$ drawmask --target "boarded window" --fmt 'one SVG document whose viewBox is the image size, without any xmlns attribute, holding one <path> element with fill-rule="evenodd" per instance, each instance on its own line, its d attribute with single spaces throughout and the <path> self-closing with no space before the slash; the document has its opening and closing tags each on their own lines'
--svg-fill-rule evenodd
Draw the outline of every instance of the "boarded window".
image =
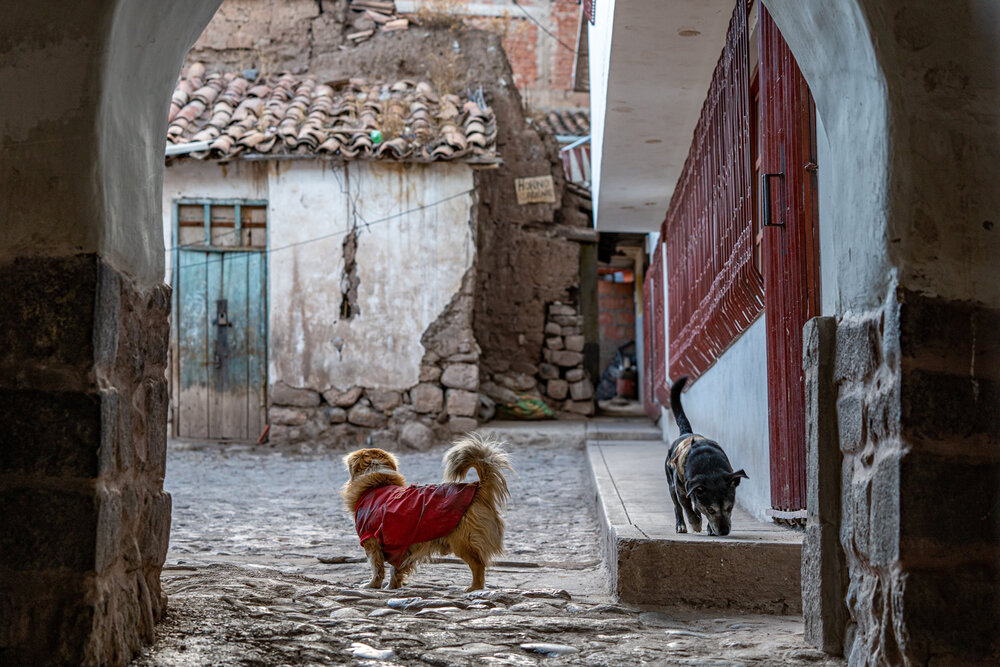
<svg viewBox="0 0 1000 667">
<path fill-rule="evenodd" d="M 230 249 L 266 248 L 267 243 L 266 205 L 262 203 L 226 203 L 184 202 L 177 205 L 178 243 L 180 247 L 194 249 L 199 248 Z"/>
</svg>

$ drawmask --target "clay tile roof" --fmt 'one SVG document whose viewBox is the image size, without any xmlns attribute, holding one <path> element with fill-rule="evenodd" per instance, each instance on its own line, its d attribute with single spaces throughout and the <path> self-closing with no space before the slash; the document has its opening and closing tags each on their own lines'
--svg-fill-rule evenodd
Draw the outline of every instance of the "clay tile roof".
<svg viewBox="0 0 1000 667">
<path fill-rule="evenodd" d="M 338 157 L 344 159 L 369 158 L 419 162 L 441 160 L 491 163 L 499 159 L 496 152 L 497 126 L 492 108 L 453 94 L 439 94 L 427 82 L 407 80 L 390 83 L 374 83 L 355 78 L 326 83 L 282 73 L 254 81 L 232 73 L 209 73 L 197 62 L 184 71 L 174 91 L 168 117 L 167 146 L 207 141 L 209 149 L 180 154 L 171 158 L 230 159 L 248 155 Z"/>
<path fill-rule="evenodd" d="M 585 136 L 590 134 L 590 125 L 589 110 L 585 109 L 554 109 L 536 113 L 536 120 L 542 127 L 555 135 L 576 136 Z"/>
</svg>

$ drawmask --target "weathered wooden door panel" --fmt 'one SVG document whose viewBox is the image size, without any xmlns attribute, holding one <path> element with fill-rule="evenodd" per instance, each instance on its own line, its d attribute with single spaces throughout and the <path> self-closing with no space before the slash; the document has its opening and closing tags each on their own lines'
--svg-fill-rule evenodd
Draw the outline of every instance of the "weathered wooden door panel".
<svg viewBox="0 0 1000 667">
<path fill-rule="evenodd" d="M 804 379 L 802 369 L 802 327 L 807 320 L 819 313 L 817 298 L 818 293 L 815 128 L 815 108 L 808 88 L 789 49 L 765 7 L 760 6 L 760 72 L 761 194 L 763 226 L 762 247 L 767 338 L 768 390 L 772 508 L 780 512 L 797 512 L 804 509 L 806 500 Z"/>
<path fill-rule="evenodd" d="M 247 252 L 246 257 L 246 284 L 248 289 L 246 338 L 247 382 L 249 388 L 247 408 L 247 429 L 249 438 L 258 438 L 267 423 L 267 314 L 268 310 L 267 293 L 266 255 L 262 252 Z"/>
<path fill-rule="evenodd" d="M 208 427 L 209 386 L 211 375 L 209 345 L 209 311 L 207 281 L 209 264 L 208 253 L 180 250 L 177 261 L 178 267 L 175 297 L 178 301 L 177 345 L 179 364 L 179 378 L 176 384 L 179 394 L 177 400 L 177 435 L 183 437 L 207 437 Z"/>
<path fill-rule="evenodd" d="M 266 340 L 266 284 L 264 253 L 252 251 L 199 251 L 183 250 L 179 252 L 178 293 L 179 304 L 178 343 L 180 372 L 178 434 L 183 437 L 249 439 L 258 437 L 266 421 L 265 374 Z"/>
</svg>

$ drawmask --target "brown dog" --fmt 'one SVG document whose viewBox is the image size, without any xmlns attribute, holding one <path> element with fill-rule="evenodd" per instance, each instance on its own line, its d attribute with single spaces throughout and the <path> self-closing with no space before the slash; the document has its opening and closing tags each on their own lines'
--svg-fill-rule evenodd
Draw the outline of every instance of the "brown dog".
<svg viewBox="0 0 1000 667">
<path fill-rule="evenodd" d="M 473 580 L 467 591 L 485 588 L 485 568 L 502 552 L 505 523 L 502 513 L 510 493 L 502 470 L 513 470 L 499 440 L 470 433 L 456 442 L 444 455 L 444 484 L 407 487 L 405 479 L 398 471 L 398 461 L 391 453 L 375 448 L 356 450 L 343 458 L 350 475 L 342 490 L 346 507 L 354 516 L 357 530 L 372 570 L 372 576 L 366 587 L 381 588 L 384 578 L 386 560 L 394 567 L 388 588 L 399 588 L 418 563 L 429 560 L 432 555 L 454 554 L 469 565 Z M 476 468 L 480 481 L 469 484 L 461 483 L 470 468 Z"/>
</svg>

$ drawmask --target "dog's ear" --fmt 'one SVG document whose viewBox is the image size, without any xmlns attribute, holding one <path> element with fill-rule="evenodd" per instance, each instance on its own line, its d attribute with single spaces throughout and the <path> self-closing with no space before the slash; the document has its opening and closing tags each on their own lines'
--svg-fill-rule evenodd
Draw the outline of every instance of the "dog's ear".
<svg viewBox="0 0 1000 667">
<path fill-rule="evenodd" d="M 704 486 L 703 482 L 700 480 L 688 480 L 685 484 L 685 491 L 687 496 L 691 496 Z"/>
<path fill-rule="evenodd" d="M 749 479 L 748 475 L 744 472 L 743 468 L 730 474 L 730 485 L 734 487 L 739 485 L 740 478 Z"/>
<path fill-rule="evenodd" d="M 362 468 L 366 466 L 370 456 L 367 450 L 357 450 L 344 456 L 343 461 L 348 471 L 352 480 Z"/>
<path fill-rule="evenodd" d="M 399 471 L 399 466 L 397 458 L 389 452 L 384 451 L 380 450 L 384 455 L 384 459 L 394 471 Z"/>
</svg>

